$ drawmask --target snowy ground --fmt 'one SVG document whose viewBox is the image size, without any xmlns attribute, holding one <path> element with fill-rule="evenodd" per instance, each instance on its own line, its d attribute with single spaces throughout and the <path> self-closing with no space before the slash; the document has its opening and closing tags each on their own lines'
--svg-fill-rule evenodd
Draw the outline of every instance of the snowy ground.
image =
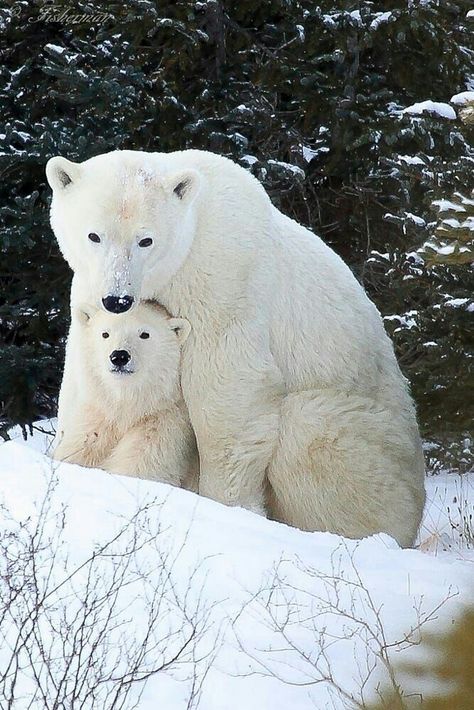
<svg viewBox="0 0 474 710">
<path fill-rule="evenodd" d="M 229 509 L 185 491 L 66 464 L 56 465 L 45 455 L 51 438 L 38 432 L 25 443 L 20 436 L 0 446 L 0 543 L 0 699 L 14 709 L 60 707 L 61 699 L 68 698 L 64 707 L 97 709 L 138 707 L 142 710 L 200 708 L 207 710 L 275 710 L 354 707 L 350 701 L 370 698 L 378 683 L 387 681 L 386 665 L 394 655 L 420 654 L 420 634 L 449 626 L 465 603 L 471 602 L 474 577 L 474 476 L 439 475 L 427 480 L 428 504 L 418 550 L 402 550 L 385 534 L 355 542 L 324 533 L 306 533 L 266 520 L 240 509 Z M 404 679 L 408 692 L 424 689 Z"/>
</svg>

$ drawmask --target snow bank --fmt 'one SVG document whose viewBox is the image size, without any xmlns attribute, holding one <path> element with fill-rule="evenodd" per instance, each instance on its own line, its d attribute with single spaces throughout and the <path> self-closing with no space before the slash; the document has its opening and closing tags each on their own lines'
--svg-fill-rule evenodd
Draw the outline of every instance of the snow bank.
<svg viewBox="0 0 474 710">
<path fill-rule="evenodd" d="M 369 639 L 367 629 L 372 629 L 376 640 L 382 628 L 388 643 L 397 641 L 426 618 L 426 629 L 448 623 L 458 614 L 461 603 L 469 599 L 474 570 L 468 544 L 453 547 L 452 500 L 465 500 L 468 507 L 474 500 L 472 477 L 443 476 L 427 481 L 431 498 L 421 535 L 421 548 L 441 555 L 402 549 L 385 534 L 354 542 L 326 533 L 306 533 L 264 519 L 241 509 L 230 509 L 186 491 L 67 464 L 54 464 L 45 454 L 51 439 L 47 431 L 25 442 L 19 437 L 0 446 L 0 490 L 2 539 L 15 549 L 14 533 L 38 530 L 37 521 L 43 517 L 43 539 L 54 538 L 61 522 L 54 565 L 49 567 L 43 550 L 37 575 L 52 587 L 49 621 L 41 626 L 48 647 L 61 657 L 60 630 L 67 618 L 72 625 L 84 606 L 84 585 L 95 581 L 102 586 L 117 571 L 119 560 L 133 547 L 125 581 L 116 591 L 114 622 L 106 653 L 138 638 L 149 628 L 152 591 L 163 589 L 163 606 L 157 620 L 158 639 L 150 656 L 167 659 L 187 637 L 190 619 L 197 619 L 197 635 L 178 660 L 144 682 L 130 685 L 129 706 L 138 701 L 140 710 L 155 710 L 157 706 L 178 710 L 193 706 L 201 682 L 200 709 L 211 710 L 251 708 L 281 710 L 348 706 L 334 686 L 357 698 L 366 661 L 377 660 L 377 641 Z M 4 668 L 19 632 L 13 621 L 0 629 L 6 638 L 0 645 L 0 668 Z M 30 666 L 23 667 L 17 682 L 23 696 L 30 697 L 36 687 Z M 379 663 L 365 690 L 367 697 L 383 674 Z M 115 678 L 126 661 L 122 650 L 116 659 Z M 4 598 L 5 562 L 0 577 L 0 600 Z M 35 670 L 41 669 L 41 659 L 35 660 Z M 66 610 L 60 592 L 67 595 Z M 161 646 L 169 644 L 167 657 Z M 85 562 L 94 557 L 93 567 Z"/>
</svg>

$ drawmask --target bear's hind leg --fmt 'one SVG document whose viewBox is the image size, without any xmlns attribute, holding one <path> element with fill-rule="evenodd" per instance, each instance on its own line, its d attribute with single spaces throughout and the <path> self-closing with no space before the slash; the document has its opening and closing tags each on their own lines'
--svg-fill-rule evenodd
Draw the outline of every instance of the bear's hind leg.
<svg viewBox="0 0 474 710">
<path fill-rule="evenodd" d="M 411 437 L 402 417 L 397 419 L 397 413 L 385 411 L 366 398 L 336 393 L 304 392 L 288 396 L 282 408 L 280 443 L 267 473 L 270 485 L 269 504 L 273 518 L 308 531 L 323 530 L 354 538 L 359 538 L 379 532 L 387 532 L 403 546 L 412 546 L 420 522 L 424 500 L 421 465 L 416 443 Z"/>
</svg>

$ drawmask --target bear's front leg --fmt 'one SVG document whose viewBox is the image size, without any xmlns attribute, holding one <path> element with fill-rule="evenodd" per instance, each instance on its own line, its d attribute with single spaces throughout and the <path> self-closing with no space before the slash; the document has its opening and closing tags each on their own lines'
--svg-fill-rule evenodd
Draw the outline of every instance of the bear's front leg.
<svg viewBox="0 0 474 710">
<path fill-rule="evenodd" d="M 77 381 L 77 366 L 75 359 L 74 347 L 77 347 L 77 327 L 73 322 L 69 330 L 66 347 L 64 367 L 59 396 L 58 405 L 58 411 L 56 444 L 58 444 L 65 430 L 69 428 L 69 424 L 74 417 L 74 412 L 77 405 L 78 392 Z"/>
<path fill-rule="evenodd" d="M 58 402 L 58 410 L 57 433 L 55 443 L 58 444 L 65 431 L 77 425 L 77 412 L 78 400 L 84 399 L 84 372 L 87 372 L 88 363 L 84 363 L 81 358 L 83 341 L 83 332 L 81 323 L 73 307 L 74 303 L 81 304 L 82 309 L 90 297 L 90 287 L 74 274 L 71 290 L 71 320 L 66 345 L 64 367 Z M 95 305 L 89 307 L 95 310 Z"/>
<path fill-rule="evenodd" d="M 197 441 L 200 460 L 199 493 L 227 505 L 243 507 L 266 516 L 265 503 L 266 471 L 276 446 L 279 427 L 279 412 L 284 391 L 280 374 L 273 361 L 268 348 L 260 342 L 261 332 L 256 328 L 247 329 L 237 325 L 212 342 L 192 338 L 189 348 L 187 342 L 182 371 L 182 388 Z"/>
</svg>

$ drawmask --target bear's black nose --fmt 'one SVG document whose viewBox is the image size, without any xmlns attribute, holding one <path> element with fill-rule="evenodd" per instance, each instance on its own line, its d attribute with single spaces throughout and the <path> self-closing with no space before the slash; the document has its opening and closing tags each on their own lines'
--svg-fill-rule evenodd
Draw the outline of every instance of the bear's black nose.
<svg viewBox="0 0 474 710">
<path fill-rule="evenodd" d="M 134 301 L 133 297 L 127 295 L 119 297 L 108 295 L 102 299 L 103 307 L 108 311 L 114 313 L 122 313 L 128 311 L 131 307 Z"/>
<path fill-rule="evenodd" d="M 114 350 L 110 355 L 110 360 L 115 367 L 120 368 L 124 367 L 129 361 L 131 356 L 129 352 L 125 350 Z"/>
</svg>

